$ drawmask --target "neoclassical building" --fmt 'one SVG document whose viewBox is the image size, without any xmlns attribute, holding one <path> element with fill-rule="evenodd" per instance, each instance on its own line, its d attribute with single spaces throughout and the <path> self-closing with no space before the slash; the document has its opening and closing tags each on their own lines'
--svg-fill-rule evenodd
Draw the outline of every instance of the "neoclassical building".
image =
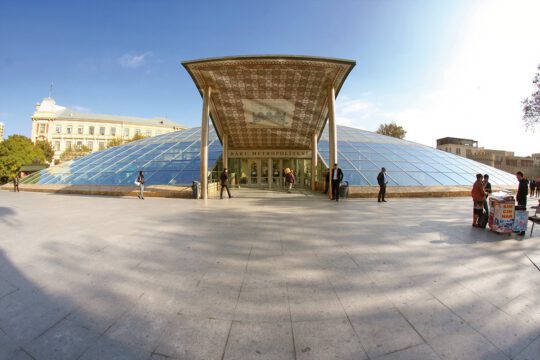
<svg viewBox="0 0 540 360">
<path fill-rule="evenodd" d="M 164 118 L 143 118 L 100 114 L 82 113 L 63 106 L 57 105 L 53 98 L 47 96 L 41 103 L 36 105 L 36 110 L 32 117 L 32 142 L 47 140 L 55 150 L 55 161 L 59 159 L 61 153 L 70 148 L 86 146 L 94 152 L 105 149 L 109 141 L 118 138 L 127 140 L 136 135 L 151 137 L 187 128 Z"/>
<path fill-rule="evenodd" d="M 1 121 L 0 123 L 0 142 L 3 141 L 4 131 L 4 125 Z"/>
</svg>

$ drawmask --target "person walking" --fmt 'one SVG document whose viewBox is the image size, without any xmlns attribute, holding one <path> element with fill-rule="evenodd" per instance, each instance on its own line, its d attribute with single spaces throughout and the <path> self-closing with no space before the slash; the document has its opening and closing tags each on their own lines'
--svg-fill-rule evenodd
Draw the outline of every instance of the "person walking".
<svg viewBox="0 0 540 360">
<path fill-rule="evenodd" d="M 386 202 L 385 197 L 386 192 L 386 188 L 388 181 L 386 173 L 386 168 L 382 167 L 380 172 L 377 177 L 377 181 L 380 187 L 380 189 L 378 195 L 378 202 Z"/>
<path fill-rule="evenodd" d="M 489 181 L 489 175 L 487 174 L 485 174 L 483 178 L 483 183 L 485 195 L 484 204 L 484 209 L 486 213 L 486 215 L 489 219 L 489 210 L 488 197 L 491 195 L 492 191 L 492 187 Z"/>
<path fill-rule="evenodd" d="M 232 198 L 228 185 L 228 169 L 224 167 L 223 171 L 220 176 L 221 188 L 220 195 L 220 199 L 223 199 L 223 190 L 226 189 L 228 194 L 229 198 Z"/>
<path fill-rule="evenodd" d="M 290 193 L 291 193 L 292 187 L 295 182 L 295 177 L 293 173 L 289 168 L 285 168 L 284 170 L 285 176 L 285 181 L 287 188 L 287 192 Z"/>
<path fill-rule="evenodd" d="M 330 176 L 332 183 L 332 198 L 331 200 L 339 201 L 339 192 L 340 184 L 343 179 L 343 173 L 341 169 L 339 168 L 337 163 L 335 163 Z"/>
<path fill-rule="evenodd" d="M 14 192 L 19 192 L 19 185 L 20 179 L 20 175 L 18 172 L 17 175 L 13 178 Z"/>
<path fill-rule="evenodd" d="M 472 189 L 471 194 L 473 201 L 473 220 L 472 227 L 480 227 L 479 221 L 483 211 L 485 196 L 483 181 L 483 177 L 481 173 L 476 175 L 476 180 L 474 184 Z"/>
<path fill-rule="evenodd" d="M 529 183 L 529 193 L 531 197 L 533 197 L 535 193 L 536 184 L 534 178 L 531 178 L 530 182 Z"/>
<path fill-rule="evenodd" d="M 540 179 L 538 176 L 536 179 L 536 193 L 535 195 L 537 198 L 540 197 Z"/>
<path fill-rule="evenodd" d="M 140 171 L 136 181 L 135 184 L 139 186 L 139 191 L 138 198 L 144 200 L 144 182 L 145 184 L 144 172 L 142 171 Z"/>
</svg>

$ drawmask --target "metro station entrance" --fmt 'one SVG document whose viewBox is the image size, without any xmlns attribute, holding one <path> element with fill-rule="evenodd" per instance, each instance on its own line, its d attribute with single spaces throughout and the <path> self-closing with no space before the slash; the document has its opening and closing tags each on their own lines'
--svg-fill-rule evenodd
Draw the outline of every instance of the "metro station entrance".
<svg viewBox="0 0 540 360">
<path fill-rule="evenodd" d="M 251 187 L 270 188 L 278 188 L 283 187 L 285 182 L 284 173 L 284 169 L 288 168 L 295 174 L 296 181 L 295 187 L 310 187 L 311 183 L 311 159 L 293 159 L 255 158 L 239 159 L 232 158 L 228 159 L 231 186 L 232 185 L 238 185 Z"/>
</svg>

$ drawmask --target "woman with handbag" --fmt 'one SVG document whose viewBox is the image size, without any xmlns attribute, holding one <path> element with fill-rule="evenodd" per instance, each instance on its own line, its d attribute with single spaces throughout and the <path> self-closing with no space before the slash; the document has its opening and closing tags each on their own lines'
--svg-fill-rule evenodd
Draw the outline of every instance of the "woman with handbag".
<svg viewBox="0 0 540 360">
<path fill-rule="evenodd" d="M 136 181 L 135 180 L 135 185 L 139 186 L 139 191 L 138 198 L 144 200 L 144 183 L 145 181 L 144 176 L 144 172 L 142 171 L 140 171 Z"/>
</svg>

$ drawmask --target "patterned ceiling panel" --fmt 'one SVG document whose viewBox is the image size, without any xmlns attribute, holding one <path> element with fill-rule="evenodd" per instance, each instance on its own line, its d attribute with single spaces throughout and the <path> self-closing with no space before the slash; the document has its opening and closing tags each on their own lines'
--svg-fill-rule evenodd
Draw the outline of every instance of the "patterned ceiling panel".
<svg viewBox="0 0 540 360">
<path fill-rule="evenodd" d="M 211 87 L 210 106 L 211 116 L 220 138 L 225 134 L 229 134 L 229 149 L 309 149 L 311 145 L 311 133 L 320 135 L 328 117 L 328 89 L 333 86 L 337 94 L 348 74 L 355 65 L 355 61 L 322 58 L 283 56 L 262 56 L 260 57 L 246 57 L 224 58 L 190 61 L 183 64 L 192 77 L 200 92 L 207 86 Z"/>
</svg>

